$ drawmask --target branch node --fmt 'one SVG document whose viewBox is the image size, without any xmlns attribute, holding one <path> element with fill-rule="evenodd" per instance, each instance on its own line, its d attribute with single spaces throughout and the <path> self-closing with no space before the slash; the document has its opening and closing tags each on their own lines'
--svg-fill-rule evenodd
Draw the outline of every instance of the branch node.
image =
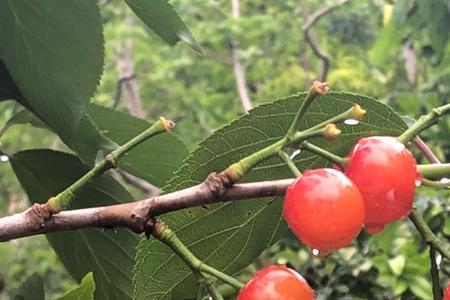
<svg viewBox="0 0 450 300">
<path fill-rule="evenodd" d="M 170 132 L 175 126 L 175 122 L 174 122 L 163 117 L 159 117 L 161 118 L 159 119 L 162 125 L 167 132 Z"/>
<path fill-rule="evenodd" d="M 165 226 L 165 224 L 161 222 L 159 222 L 154 218 L 149 218 L 144 224 L 144 232 L 147 238 L 149 239 L 151 235 L 154 235 L 156 237 L 158 233 L 156 232 L 160 232 L 164 229 L 158 228 L 155 227 L 160 226 Z"/>
<path fill-rule="evenodd" d="M 331 140 L 335 139 L 336 137 L 340 135 L 342 131 L 339 129 L 337 127 L 334 123 L 330 123 L 325 126 L 324 135 L 326 139 Z"/>
<path fill-rule="evenodd" d="M 209 190 L 215 197 L 219 197 L 223 195 L 227 190 L 228 188 L 232 186 L 233 182 L 233 178 L 229 175 L 227 171 L 226 171 L 219 173 L 213 172 L 209 174 L 204 182 L 204 183 Z"/>
<path fill-rule="evenodd" d="M 359 121 L 362 121 L 367 111 L 362 108 L 359 104 L 355 103 L 354 102 L 352 109 L 352 113 L 354 118 Z"/>
<path fill-rule="evenodd" d="M 111 154 L 109 154 L 105 156 L 105 160 L 107 164 L 110 168 L 115 168 L 113 169 L 117 168 L 117 162 L 113 155 Z"/>
<path fill-rule="evenodd" d="M 330 88 L 327 82 L 323 82 L 316 80 L 312 82 L 312 90 L 316 93 L 320 95 L 322 95 L 326 93 L 330 90 Z"/>
<path fill-rule="evenodd" d="M 40 204 L 36 203 L 27 211 L 26 215 L 29 223 L 32 225 L 33 229 L 38 230 L 45 227 L 45 221 L 49 219 L 54 212 L 51 206 L 47 204 Z"/>
</svg>

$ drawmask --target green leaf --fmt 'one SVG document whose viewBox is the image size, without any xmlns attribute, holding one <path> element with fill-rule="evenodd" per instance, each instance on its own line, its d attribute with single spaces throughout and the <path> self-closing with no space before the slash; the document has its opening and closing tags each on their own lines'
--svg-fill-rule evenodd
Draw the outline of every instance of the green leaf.
<svg viewBox="0 0 450 300">
<path fill-rule="evenodd" d="M 399 279 L 393 287 L 393 289 L 394 295 L 398 296 L 402 294 L 408 287 L 407 282 Z"/>
<path fill-rule="evenodd" d="M 84 162 L 89 165 L 94 165 L 97 159 L 102 159 L 119 145 L 126 142 L 152 125 L 148 122 L 134 117 L 126 113 L 96 105 L 90 104 L 88 108 L 88 114 L 84 116 L 74 134 L 70 139 L 62 139 L 66 144 L 77 153 Z M 188 153 L 185 145 L 173 134 L 164 134 L 154 137 L 136 147 L 120 161 L 119 167 L 132 174 L 148 181 L 157 186 L 162 186 L 179 166 Z M 16 124 L 29 124 L 36 127 L 47 128 L 43 122 L 30 111 L 22 110 L 11 118 L 0 131 L 0 137 L 10 127 Z"/>
<path fill-rule="evenodd" d="M 2 16 L 0 20 L 1 38 L 8 46 L 2 48 L 2 58 L 12 78 L 27 102 L 34 112 L 52 128 L 62 136 L 69 137 L 77 126 L 85 111 L 90 98 L 95 90 L 102 72 L 103 64 L 103 41 L 101 20 L 97 0 L 84 0 L 64 2 L 57 0 L 40 1 L 22 0 L 6 0 L 0 2 L 0 9 Z"/>
<path fill-rule="evenodd" d="M 185 145 L 173 134 L 167 134 L 165 133 L 154 137 L 141 144 L 135 148 L 119 161 L 119 167 L 132 174 L 148 181 L 157 186 L 162 186 L 171 176 L 176 169 L 181 165 L 183 160 L 188 154 Z M 108 138 L 118 144 L 123 144 L 132 138 L 151 126 L 151 124 L 143 120 L 134 117 L 128 114 L 104 107 L 94 105 L 90 105 L 88 111 L 90 116 L 102 135 Z M 84 143 L 78 141 L 77 145 L 77 149 L 84 147 Z"/>
<path fill-rule="evenodd" d="M 80 285 L 76 288 L 70 291 L 63 296 L 58 299 L 60 300 L 93 300 L 94 298 L 95 284 L 93 274 L 94 273 L 90 272 L 82 279 Z"/>
<path fill-rule="evenodd" d="M 287 230 L 281 216 L 282 208 L 281 198 L 270 197 L 257 200 L 237 201 L 214 205 L 204 208 L 194 208 L 172 213 L 163 218 L 195 255 L 217 268 L 233 275 L 247 266 Z M 212 134 L 186 159 L 185 163 L 176 173 L 164 190 L 170 192 L 200 183 L 211 171 L 221 171 L 234 162 L 280 139 L 284 135 L 306 94 L 300 94 L 281 99 L 275 102 L 257 107 L 236 121 Z M 311 106 L 301 124 L 301 128 L 309 127 L 348 109 L 355 102 L 360 103 L 362 107 L 368 111 L 364 121 L 357 126 L 341 125 L 343 135 L 330 143 L 318 137 L 313 142 L 339 155 L 345 155 L 359 137 L 379 134 L 398 135 L 406 128 L 400 117 L 390 108 L 369 97 L 346 93 L 332 92 L 319 98 Z M 138 247 L 134 269 L 133 289 L 135 299 L 184 299 L 195 295 L 197 284 L 189 269 L 166 247 L 158 241 L 142 239 Z M 254 169 L 244 180 L 249 181 L 256 181 L 291 177 L 289 170 L 278 157 L 274 157 Z M 324 160 L 305 151 L 294 160 L 301 169 L 312 168 L 326 165 Z"/>
<path fill-rule="evenodd" d="M 413 279 L 408 282 L 409 283 L 409 287 L 410 289 L 413 293 L 415 295 L 421 299 L 426 300 L 433 299 L 433 294 L 431 285 L 425 278 L 417 276 L 412 278 Z"/>
<path fill-rule="evenodd" d="M 38 273 L 34 273 L 24 281 L 20 286 L 18 290 L 15 294 L 12 299 L 15 300 L 45 300 L 44 285 L 43 281 L 41 277 Z"/>
<path fill-rule="evenodd" d="M 391 270 L 395 275 L 400 276 L 402 273 L 405 266 L 406 260 L 406 259 L 403 255 L 399 255 L 394 258 L 388 260 L 388 264 Z"/>
<path fill-rule="evenodd" d="M 0 60 L 0 101 L 11 99 L 21 99 L 22 97 L 20 94 L 20 92 L 15 84 L 12 79 L 10 74 L 2 60 Z M 0 39 L 0 43 L 1 45 L 1 41 Z"/>
<path fill-rule="evenodd" d="M 137 239 L 136 235 L 125 229 L 109 230 L 88 229 L 68 232 L 60 232 L 47 235 L 49 242 L 69 272 L 79 282 L 86 273 L 93 271 L 96 282 L 96 298 L 103 299 L 131 299 L 131 272 Z M 48 150 L 29 150 L 16 153 L 10 160 L 14 171 L 21 184 L 33 202 L 45 202 L 48 198 L 57 194 L 83 175 L 89 169 L 76 157 L 66 153 Z M 73 203 L 72 208 L 77 208 L 98 206 L 125 202 L 130 200 L 131 196 L 126 192 L 124 188 L 108 175 L 101 175 L 85 186 Z"/>
<path fill-rule="evenodd" d="M 23 109 L 12 116 L 5 124 L 0 130 L 0 138 L 6 131 L 6 130 L 12 126 L 22 124 L 29 124 L 35 127 L 40 128 L 48 128 L 38 117 L 28 110 L 24 109 Z"/>
<path fill-rule="evenodd" d="M 186 42 L 190 47 L 199 52 L 203 52 L 201 48 L 186 25 L 176 12 L 171 4 L 166 0 L 154 0 L 150 1 L 142 0 L 126 0 L 127 4 L 142 21 L 153 31 L 161 37 L 164 41 L 170 45 L 175 45 L 180 40 Z"/>
</svg>

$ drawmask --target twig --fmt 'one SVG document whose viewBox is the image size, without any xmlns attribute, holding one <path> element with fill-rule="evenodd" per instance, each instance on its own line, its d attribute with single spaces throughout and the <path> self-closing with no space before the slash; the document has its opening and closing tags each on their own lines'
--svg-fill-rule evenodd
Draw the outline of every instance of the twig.
<svg viewBox="0 0 450 300">
<path fill-rule="evenodd" d="M 174 232 L 161 220 L 155 220 L 153 226 L 152 230 L 152 234 L 155 238 L 159 240 L 171 249 L 177 254 L 191 270 L 195 273 L 205 273 L 213 276 L 221 280 L 227 284 L 234 287 L 237 289 L 243 288 L 244 284 L 236 279 L 208 265 L 196 257 L 194 255 L 178 238 Z"/>
<path fill-rule="evenodd" d="M 426 115 L 421 116 L 417 121 L 397 138 L 397 140 L 405 144 L 415 137 L 422 131 L 433 125 L 437 122 L 439 118 L 445 115 L 450 113 L 450 103 L 439 107 L 433 108 L 431 112 Z"/>
<path fill-rule="evenodd" d="M 320 8 L 306 19 L 305 23 L 302 28 L 305 40 L 310 46 L 315 56 L 319 58 L 322 62 L 322 65 L 318 80 L 322 81 L 326 80 L 329 67 L 329 57 L 320 47 L 315 33 L 312 27 L 322 17 L 330 13 L 337 8 L 350 2 L 350 0 L 339 0 L 336 4 L 329 6 Z"/>
<path fill-rule="evenodd" d="M 412 141 L 413 143 L 423 155 L 427 158 L 430 163 L 441 163 L 437 156 L 433 153 L 429 146 L 418 136 L 416 136 Z"/>
<path fill-rule="evenodd" d="M 410 213 L 409 217 L 421 235 L 424 241 L 430 246 L 434 247 L 434 249 L 440 253 L 448 260 L 450 260 L 450 250 L 445 243 L 444 243 L 431 231 L 423 217 L 414 210 Z"/>
<path fill-rule="evenodd" d="M 32 208 L 24 212 L 0 219 L 0 242 L 22 237 L 53 232 L 75 230 L 85 228 L 115 228 L 122 227 L 127 228 L 136 233 L 143 233 L 147 222 L 149 218 L 173 211 L 196 206 L 221 202 L 284 195 L 286 189 L 292 183 L 293 179 L 257 182 L 234 185 L 220 195 L 215 187 L 217 174 L 212 173 L 204 182 L 192 187 L 171 193 L 138 201 L 116 205 L 64 211 L 50 216 L 41 223 L 33 223 L 28 213 Z"/>
<path fill-rule="evenodd" d="M 236 85 L 242 106 L 245 112 L 249 111 L 252 107 L 250 99 L 248 95 L 245 76 L 245 72 L 240 61 L 239 56 L 238 46 L 236 41 L 230 38 L 229 43 L 229 47 L 232 59 L 233 68 Z M 239 0 L 231 0 L 232 14 L 233 19 L 239 20 L 240 16 L 239 7 Z"/>
<path fill-rule="evenodd" d="M 174 125 L 172 121 L 169 121 L 161 117 L 160 120 L 156 121 L 152 126 L 127 142 L 114 150 L 109 154 L 99 163 L 83 176 L 66 189 L 54 197 L 50 198 L 39 210 L 37 206 L 34 206 L 36 211 L 36 217 L 39 218 L 43 217 L 46 218 L 48 214 L 51 214 L 59 212 L 67 208 L 78 192 L 81 188 L 96 176 L 103 173 L 108 170 L 117 166 L 117 164 L 121 157 L 138 145 L 156 135 L 169 131 Z"/>
<path fill-rule="evenodd" d="M 124 86 L 127 92 L 128 96 L 127 106 L 130 113 L 131 114 L 139 118 L 145 118 L 145 111 L 143 110 L 142 103 L 140 95 L 139 87 L 137 83 L 133 65 L 133 40 L 131 36 L 125 39 L 122 52 L 119 55 L 117 63 L 117 68 L 119 72 L 121 78 L 125 78 L 128 80 L 123 80 L 120 85 L 120 87 Z M 128 15 L 125 19 L 125 23 L 131 30 L 134 24 L 134 20 L 132 16 Z"/>
<path fill-rule="evenodd" d="M 132 74 L 126 77 L 122 77 L 117 80 L 116 89 L 116 90 L 112 107 L 113 109 L 117 108 L 117 107 L 120 102 L 122 95 L 122 93 L 123 83 L 127 81 L 138 77 L 134 74 Z"/>
<path fill-rule="evenodd" d="M 434 300 L 442 300 L 442 291 L 440 286 L 439 277 L 439 271 L 436 260 L 436 251 L 434 247 L 435 246 L 430 246 L 429 252 L 431 267 L 430 271 L 432 282 L 433 292 L 433 296 Z"/>
<path fill-rule="evenodd" d="M 156 196 L 160 194 L 160 190 L 155 186 L 145 180 L 142 179 L 133 175 L 122 170 L 118 169 L 119 170 L 114 170 L 119 177 L 126 182 L 138 188 L 145 193 L 147 197 L 152 197 Z"/>
</svg>

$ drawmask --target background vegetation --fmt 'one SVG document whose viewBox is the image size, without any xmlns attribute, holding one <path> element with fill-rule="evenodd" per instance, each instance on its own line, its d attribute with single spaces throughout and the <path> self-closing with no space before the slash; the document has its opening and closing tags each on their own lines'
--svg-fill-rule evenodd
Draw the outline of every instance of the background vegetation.
<svg viewBox="0 0 450 300">
<path fill-rule="evenodd" d="M 230 1 L 201 0 L 177 0 L 171 2 L 182 17 L 203 49 L 203 55 L 182 43 L 172 48 L 148 29 L 121 0 L 105 1 L 101 3 L 105 42 L 104 74 L 92 102 L 127 112 L 152 121 L 163 114 L 177 122 L 176 133 L 190 150 L 195 149 L 198 141 L 245 112 L 235 81 L 236 56 L 245 74 L 246 90 L 253 107 L 272 99 L 305 90 L 320 72 L 321 62 L 306 41 L 302 27 L 315 11 L 334 2 L 305 0 L 265 1 L 240 0 L 240 16 L 233 14 Z M 320 47 L 329 56 L 330 66 L 326 79 L 334 90 L 352 91 L 373 96 L 392 106 L 399 114 L 413 118 L 450 100 L 450 45 L 449 41 L 450 7 L 447 0 L 355 1 L 343 5 L 324 16 L 310 30 Z M 431 299 L 428 252 L 409 222 L 397 222 L 381 234 L 372 237 L 362 234 L 354 246 L 338 251 L 326 260 L 316 259 L 289 234 L 269 249 L 243 273 L 244 277 L 270 262 L 290 264 L 304 274 L 321 299 L 366 299 L 368 293 L 375 299 Z M 77 284 L 66 271 L 42 235 L 0 244 L 0 299 L 9 299 L 24 279 L 36 272 L 43 277 L 48 299 L 55 298 Z M 24 149 L 49 148 L 70 151 L 55 134 L 43 129 L 21 125 L 9 129 L 0 139 L 0 150 L 9 154 Z M 445 238 L 450 239 L 450 191 L 421 188 L 416 203 L 434 230 L 443 232 Z M 24 210 L 30 204 L 4 155 L 0 157 L 0 216 Z M 450 161 L 450 119 L 448 118 L 427 132 L 422 136 L 441 160 Z M 155 192 L 155 188 L 133 178 L 118 176 L 136 198 Z M 0 127 L 22 107 L 18 103 L 8 101 L 0 103 Z M 442 264 L 442 284 L 450 277 L 450 266 Z"/>
</svg>

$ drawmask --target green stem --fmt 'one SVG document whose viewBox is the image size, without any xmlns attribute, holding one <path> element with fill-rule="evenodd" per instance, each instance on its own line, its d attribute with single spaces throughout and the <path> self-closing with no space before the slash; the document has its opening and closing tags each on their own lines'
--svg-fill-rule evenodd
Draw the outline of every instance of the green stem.
<svg viewBox="0 0 450 300">
<path fill-rule="evenodd" d="M 447 104 L 433 109 L 429 114 L 421 116 L 415 123 L 399 136 L 397 138 L 398 141 L 404 144 L 408 142 L 412 139 L 422 131 L 426 129 L 436 123 L 438 118 L 446 114 L 450 113 L 450 104 Z"/>
<path fill-rule="evenodd" d="M 191 270 L 195 273 L 199 273 L 201 272 L 209 274 L 238 289 L 242 288 L 244 285 L 243 283 L 228 275 L 204 263 L 199 259 L 187 248 L 170 228 L 162 221 L 158 219 L 156 220 L 152 234 L 156 238 L 162 242 L 170 248 L 174 253 L 178 255 Z"/>
<path fill-rule="evenodd" d="M 431 267 L 430 271 L 432 282 L 433 292 L 433 296 L 434 300 L 442 300 L 442 291 L 440 286 L 439 277 L 439 272 L 438 267 L 436 261 L 436 249 L 432 246 L 430 246 L 429 252 Z"/>
<path fill-rule="evenodd" d="M 212 299 L 213 300 L 224 300 L 224 299 L 215 286 L 213 282 L 207 282 L 206 285 L 208 292 Z"/>
<path fill-rule="evenodd" d="M 105 156 L 105 158 L 79 179 L 70 186 L 56 196 L 49 199 L 47 203 L 54 214 L 67 208 L 73 200 L 80 189 L 88 183 L 95 177 L 116 166 L 121 157 L 138 145 L 143 142 L 158 134 L 169 131 L 173 127 L 173 123 L 161 117 L 160 120 L 156 121 L 152 126 L 116 149 L 109 154 Z"/>
<path fill-rule="evenodd" d="M 441 164 L 428 164 L 418 165 L 417 168 L 423 177 L 427 178 L 428 179 L 440 179 L 448 177 L 450 177 L 450 163 L 443 163 Z"/>
<path fill-rule="evenodd" d="M 311 87 L 306 97 L 302 103 L 291 125 L 286 134 L 288 138 L 292 137 L 299 129 L 301 120 L 303 116 L 307 109 L 316 98 L 318 95 L 323 94 L 327 91 L 328 87 L 326 83 L 322 83 L 317 81 L 315 81 Z"/>
<path fill-rule="evenodd" d="M 438 189 L 450 188 L 450 180 L 447 182 L 434 181 L 424 178 L 422 180 L 422 184 L 425 186 L 432 187 Z"/>
<path fill-rule="evenodd" d="M 294 176 L 297 177 L 301 176 L 301 173 L 296 166 L 287 153 L 283 151 L 279 151 L 278 153 L 280 157 L 287 165 L 291 171 Z"/>
<path fill-rule="evenodd" d="M 313 130 L 324 127 L 326 124 L 333 123 L 337 123 L 350 119 L 355 119 L 359 121 L 361 121 L 363 118 L 367 110 L 363 110 L 358 104 L 354 104 L 351 108 L 344 112 L 331 118 L 312 127 L 308 130 Z"/>
<path fill-rule="evenodd" d="M 244 285 L 243 283 L 232 277 L 210 266 L 206 264 L 202 263 L 200 266 L 200 271 L 207 273 L 211 275 L 236 288 L 237 289 L 241 289 Z"/>
<path fill-rule="evenodd" d="M 305 141 L 300 144 L 300 148 L 303 149 L 307 150 L 320 156 L 344 168 L 346 167 L 346 161 L 345 159 L 330 152 L 324 149 L 309 142 Z"/>
<path fill-rule="evenodd" d="M 296 132 L 291 139 L 286 136 L 280 140 L 242 159 L 238 162 L 230 166 L 226 171 L 228 175 L 233 182 L 237 182 L 241 180 L 248 171 L 258 164 L 262 162 L 275 155 L 285 147 L 295 143 L 299 143 L 312 137 L 320 136 L 324 136 L 326 133 L 326 128 L 322 128 L 315 131 L 309 130 L 302 132 Z"/>
<path fill-rule="evenodd" d="M 420 214 L 419 215 L 415 209 L 410 213 L 409 217 L 419 232 L 426 243 L 431 246 L 435 248 L 436 251 L 440 252 L 442 256 L 449 260 L 450 260 L 450 250 L 445 243 L 442 242 L 432 231 L 429 227 L 426 222 Z"/>
</svg>

